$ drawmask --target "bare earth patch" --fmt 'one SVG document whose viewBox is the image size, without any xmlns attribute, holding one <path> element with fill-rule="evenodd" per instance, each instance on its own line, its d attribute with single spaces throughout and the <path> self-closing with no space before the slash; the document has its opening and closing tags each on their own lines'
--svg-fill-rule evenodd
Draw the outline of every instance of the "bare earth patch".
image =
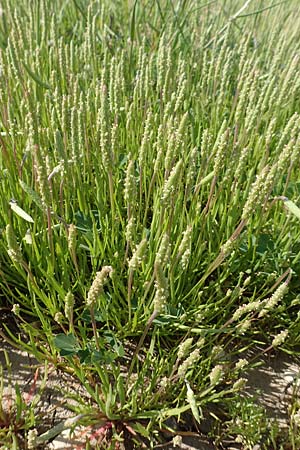
<svg viewBox="0 0 300 450">
<path fill-rule="evenodd" d="M 289 408 L 298 378 L 300 374 L 300 367 L 299 360 L 280 351 L 279 353 L 261 358 L 262 365 L 250 370 L 248 374 L 247 395 L 254 396 L 261 405 L 265 407 L 269 418 L 275 419 L 281 428 L 288 428 L 289 418 Z M 13 402 L 14 392 L 14 386 L 18 384 L 22 393 L 30 400 L 30 396 L 37 392 L 40 385 L 43 373 L 43 367 L 29 355 L 14 348 L 0 340 L 0 362 L 4 370 L 4 389 L 3 396 L 4 408 L 9 408 Z M 63 422 L 68 418 L 73 417 L 74 413 L 67 409 L 62 394 L 62 390 L 74 393 L 79 391 L 81 386 L 74 384 L 72 379 L 64 374 L 59 373 L 50 367 L 46 386 L 39 401 L 38 408 L 44 419 L 45 432 Z M 78 427 L 71 433 L 67 430 L 58 435 L 44 448 L 48 450 L 73 449 L 84 444 L 85 440 L 91 438 L 91 431 Z M 174 447 L 171 440 L 165 444 L 157 445 L 157 449 L 171 450 L 175 448 L 189 450 L 212 450 L 216 448 L 212 443 L 202 437 L 189 436 L 182 438 L 182 443 L 178 446 Z M 11 377 L 6 367 L 4 351 L 8 354 L 11 365 Z M 241 448 L 236 443 L 224 444 L 228 450 Z M 38 377 L 36 373 L 37 368 L 39 370 Z"/>
</svg>

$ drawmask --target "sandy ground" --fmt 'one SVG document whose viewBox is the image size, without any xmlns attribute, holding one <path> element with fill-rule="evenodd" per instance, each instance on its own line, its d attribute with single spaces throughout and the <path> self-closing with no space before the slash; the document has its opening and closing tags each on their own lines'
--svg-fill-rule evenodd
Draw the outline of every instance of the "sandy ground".
<svg viewBox="0 0 300 450">
<path fill-rule="evenodd" d="M 266 408 L 269 417 L 277 421 L 281 427 L 287 427 L 289 419 L 288 409 L 295 384 L 300 376 L 300 362 L 283 353 L 262 358 L 262 365 L 251 370 L 248 375 L 248 395 L 253 396 Z M 15 391 L 10 386 L 19 385 L 22 392 L 29 397 L 40 386 L 43 369 L 36 361 L 24 352 L 19 351 L 0 340 L 0 362 L 4 370 L 4 391 L 3 400 L 5 408 L 9 408 Z M 62 423 L 74 414 L 67 410 L 62 400 L 61 390 L 65 389 L 69 392 L 77 392 L 80 388 L 70 379 L 50 367 L 47 382 L 39 404 L 39 409 L 45 416 L 45 431 Z M 87 435 L 87 431 L 76 427 L 72 437 L 68 431 L 59 434 L 51 443 L 44 446 L 45 450 L 69 450 L 79 448 Z M 166 450 L 176 449 L 195 450 L 214 450 L 216 447 L 203 438 L 195 437 L 183 437 L 181 446 L 173 447 L 171 439 L 168 443 L 156 447 Z M 10 376 L 5 363 L 4 350 L 8 354 L 11 365 L 11 374 Z M 230 450 L 241 448 L 233 442 L 225 446 Z M 36 385 L 34 383 L 37 367 L 39 367 L 39 374 Z"/>
</svg>

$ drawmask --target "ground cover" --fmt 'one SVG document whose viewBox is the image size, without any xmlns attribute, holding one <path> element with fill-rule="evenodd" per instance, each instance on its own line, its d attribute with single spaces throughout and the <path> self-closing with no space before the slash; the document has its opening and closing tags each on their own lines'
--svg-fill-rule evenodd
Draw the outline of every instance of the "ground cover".
<svg viewBox="0 0 300 450">
<path fill-rule="evenodd" d="M 185 433 L 204 434 L 216 448 L 222 448 L 228 437 L 242 448 L 295 449 L 300 448 L 298 385 L 293 378 L 294 394 L 287 408 L 287 431 L 281 432 L 277 423 L 271 423 L 253 396 L 246 395 L 249 370 L 267 356 L 282 351 L 296 357 L 299 347 L 300 193 L 299 165 L 300 147 L 299 6 L 296 0 L 267 3 L 259 0 L 195 2 L 191 0 L 159 1 L 7 0 L 2 3 L 0 19 L 0 142 L 1 146 L 0 165 L 0 283 L 1 339 L 33 356 L 39 363 L 60 373 L 81 389 L 76 393 L 64 392 L 71 416 L 60 428 L 93 427 L 93 444 L 87 437 L 86 448 L 153 448 L 174 436 L 178 443 Z M 54 422 L 45 430 L 45 420 L 36 412 L 40 394 L 25 397 L 17 388 L 12 408 L 0 407 L 0 441 L 3 448 L 43 448 L 61 431 Z"/>
</svg>

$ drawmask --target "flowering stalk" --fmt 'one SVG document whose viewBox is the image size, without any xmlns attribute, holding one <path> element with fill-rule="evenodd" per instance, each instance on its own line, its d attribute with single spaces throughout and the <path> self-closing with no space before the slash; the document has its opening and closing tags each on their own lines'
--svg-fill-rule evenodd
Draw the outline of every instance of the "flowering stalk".
<svg viewBox="0 0 300 450">
<path fill-rule="evenodd" d="M 76 250 L 76 246 L 77 230 L 75 225 L 73 224 L 72 223 L 69 227 L 68 232 L 68 248 L 77 273 L 79 276 L 79 269 L 77 259 Z"/>
<path fill-rule="evenodd" d="M 128 282 L 127 291 L 127 298 L 128 308 L 129 322 L 131 322 L 132 315 L 131 298 L 133 279 L 134 272 L 141 264 L 145 255 L 146 250 L 147 246 L 147 239 L 143 239 L 137 247 L 133 255 L 128 264 L 129 270 Z"/>
<path fill-rule="evenodd" d="M 97 349 L 100 349 L 98 341 L 98 337 L 95 318 L 94 311 L 97 302 L 99 298 L 103 291 L 104 284 L 106 283 L 108 276 L 111 276 L 113 272 L 113 268 L 110 266 L 104 266 L 100 271 L 96 273 L 96 276 L 88 292 L 86 303 L 87 306 L 90 310 L 93 332 Z"/>
<path fill-rule="evenodd" d="M 168 292 L 168 282 L 164 274 L 161 266 L 159 262 L 156 262 L 155 265 L 156 290 L 153 307 L 154 308 L 153 312 L 148 320 L 143 333 L 140 339 L 134 354 L 129 371 L 129 374 L 131 374 L 134 366 L 135 360 L 142 346 L 150 328 L 153 322 L 159 315 L 162 309 L 165 305 L 167 300 Z"/>
<path fill-rule="evenodd" d="M 70 292 L 68 292 L 65 297 L 64 300 L 64 305 L 65 303 L 64 310 L 66 319 L 69 321 L 69 328 L 71 332 L 74 331 L 73 316 L 74 303 L 75 303 L 74 299 L 74 295 Z"/>
</svg>

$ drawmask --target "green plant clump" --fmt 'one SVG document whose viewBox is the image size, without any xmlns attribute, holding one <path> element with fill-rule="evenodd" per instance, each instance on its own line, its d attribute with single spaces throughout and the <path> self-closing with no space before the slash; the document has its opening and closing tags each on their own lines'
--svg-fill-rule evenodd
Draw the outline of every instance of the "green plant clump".
<svg viewBox="0 0 300 450">
<path fill-rule="evenodd" d="M 163 436 L 159 432 L 170 428 L 170 418 L 193 417 L 193 430 L 200 430 L 203 418 L 213 405 L 214 417 L 236 418 L 241 403 L 241 417 L 249 416 L 243 402 L 238 403 L 246 381 L 243 375 L 252 362 L 242 360 L 246 349 L 260 348 L 265 352 L 281 347 L 292 354 L 299 344 L 299 329 L 300 211 L 298 207 L 300 195 L 299 165 L 300 161 L 300 21 L 298 1 L 224 0 L 207 1 L 181 0 L 102 1 L 98 0 L 5 0 L 1 3 L 0 26 L 0 232 L 0 311 L 10 311 L 19 328 L 13 333 L 9 321 L 2 322 L 1 336 L 34 355 L 40 361 L 46 360 L 81 385 L 88 399 L 78 396 L 72 407 L 80 423 L 103 427 L 95 448 L 152 448 Z M 260 443 L 244 437 L 245 448 Z M 36 436 L 37 445 L 47 437 Z M 256 429 L 250 436 L 260 436 Z"/>
</svg>

